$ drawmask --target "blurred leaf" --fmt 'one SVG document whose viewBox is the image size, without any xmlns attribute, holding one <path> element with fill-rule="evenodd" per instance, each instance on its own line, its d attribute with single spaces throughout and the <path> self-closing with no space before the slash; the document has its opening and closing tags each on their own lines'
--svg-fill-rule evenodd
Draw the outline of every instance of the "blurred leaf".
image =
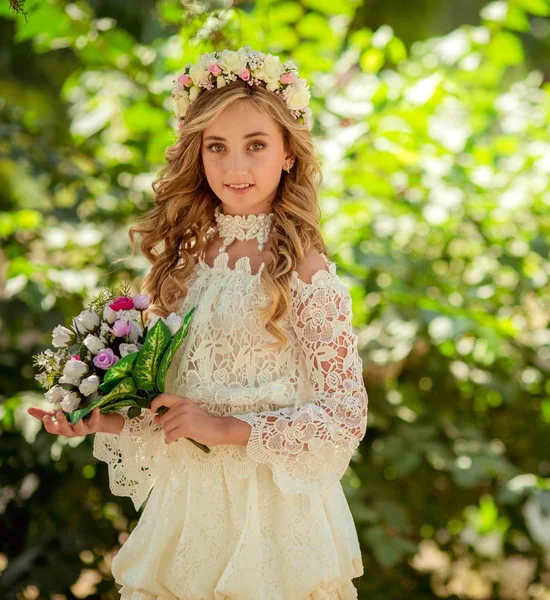
<svg viewBox="0 0 550 600">
<path fill-rule="evenodd" d="M 550 15 L 550 5 L 547 0 L 515 0 L 517 4 L 529 12 L 541 16 L 546 16 Z"/>
<path fill-rule="evenodd" d="M 521 43 L 516 36 L 511 33 L 504 31 L 500 31 L 494 35 L 487 48 L 488 55 L 496 64 L 517 65 L 522 63 L 524 56 Z"/>
</svg>

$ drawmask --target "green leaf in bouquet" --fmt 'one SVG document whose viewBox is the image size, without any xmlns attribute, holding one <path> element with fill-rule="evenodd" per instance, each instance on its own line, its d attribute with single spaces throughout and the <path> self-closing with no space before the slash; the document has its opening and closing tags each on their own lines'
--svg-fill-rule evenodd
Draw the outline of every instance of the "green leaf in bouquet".
<svg viewBox="0 0 550 600">
<path fill-rule="evenodd" d="M 131 375 L 139 352 L 136 351 L 128 354 L 120 359 L 117 363 L 111 366 L 106 372 L 103 381 L 98 388 L 102 391 L 101 392 L 106 394 L 112 390 L 118 382 Z"/>
<path fill-rule="evenodd" d="M 169 328 L 162 319 L 158 319 L 154 326 L 149 330 L 137 358 L 133 373 L 133 377 L 139 390 L 149 391 L 154 389 L 156 376 L 161 358 L 163 352 L 170 342 L 171 336 L 171 332 Z"/>
<path fill-rule="evenodd" d="M 137 392 L 135 383 L 131 377 L 128 377 L 118 383 L 112 391 L 101 397 L 95 402 L 84 408 L 73 411 L 69 413 L 69 421 L 74 425 L 82 418 L 90 413 L 97 407 L 103 407 L 114 401 L 128 398 L 132 399 L 137 406 L 139 401 L 143 399 L 135 394 Z"/>
<path fill-rule="evenodd" d="M 124 398 L 115 397 L 115 400 L 111 399 L 107 404 L 102 405 L 101 412 L 112 412 L 117 411 L 119 407 L 126 406 L 132 406 L 140 408 L 150 408 L 151 400 L 147 397 L 140 396 L 139 390 L 136 395 L 129 395 L 122 397 Z M 131 403 L 126 403 L 125 404 L 126 400 L 131 400 Z"/>
<path fill-rule="evenodd" d="M 101 412 L 103 414 L 109 414 L 118 411 L 121 407 L 131 406 L 128 412 L 131 417 L 130 412 L 136 410 L 137 410 L 139 415 L 142 409 L 139 403 L 135 398 L 127 397 L 122 399 L 114 401 L 102 407 Z"/>
<path fill-rule="evenodd" d="M 177 351 L 180 347 L 183 341 L 187 335 L 191 319 L 195 310 L 194 306 L 187 314 L 184 319 L 182 325 L 171 340 L 170 344 L 163 355 L 159 366 L 156 378 L 156 387 L 161 392 L 165 392 L 165 378 L 170 365 Z"/>
</svg>

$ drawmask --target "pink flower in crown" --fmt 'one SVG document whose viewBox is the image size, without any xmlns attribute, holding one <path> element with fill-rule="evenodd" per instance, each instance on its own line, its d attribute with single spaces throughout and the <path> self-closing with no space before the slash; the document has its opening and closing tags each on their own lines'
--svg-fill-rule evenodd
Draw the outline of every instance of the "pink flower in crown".
<svg viewBox="0 0 550 600">
<path fill-rule="evenodd" d="M 244 81 L 249 81 L 250 77 L 250 72 L 248 68 L 243 68 L 238 73 L 240 78 Z"/>
<path fill-rule="evenodd" d="M 133 299 L 123 296 L 117 297 L 114 301 L 109 304 L 110 308 L 115 311 L 124 310 L 129 310 L 134 308 Z"/>
<path fill-rule="evenodd" d="M 289 84 L 293 83 L 295 77 L 294 73 L 285 73 L 280 76 L 280 81 L 285 84 Z"/>
<path fill-rule="evenodd" d="M 71 358 L 75 360 L 79 360 L 80 362 L 80 357 L 78 354 L 71 357 Z"/>
<path fill-rule="evenodd" d="M 217 76 L 221 75 L 222 71 L 220 67 L 215 63 L 213 63 L 209 66 L 209 70 L 214 76 L 218 77 Z"/>
<path fill-rule="evenodd" d="M 188 87 L 191 85 L 192 81 L 191 77 L 190 76 L 186 74 L 183 74 L 178 77 L 178 81 L 184 85 Z"/>
</svg>

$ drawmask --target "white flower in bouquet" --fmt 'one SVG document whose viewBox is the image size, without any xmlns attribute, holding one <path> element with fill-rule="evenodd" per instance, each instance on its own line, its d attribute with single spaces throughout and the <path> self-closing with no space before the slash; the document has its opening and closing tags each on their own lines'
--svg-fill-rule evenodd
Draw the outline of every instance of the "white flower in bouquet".
<svg viewBox="0 0 550 600">
<path fill-rule="evenodd" d="M 171 313 L 166 319 L 163 319 L 169 328 L 173 336 L 178 331 L 182 324 L 182 318 L 175 313 Z"/>
<path fill-rule="evenodd" d="M 154 325 L 155 325 L 159 318 L 163 320 L 169 328 L 173 336 L 181 326 L 182 322 L 182 318 L 175 313 L 170 313 L 169 317 L 164 318 L 157 314 L 151 313 L 148 320 L 148 329 L 151 330 Z"/>
<path fill-rule="evenodd" d="M 111 334 L 110 328 L 108 324 L 109 323 L 103 322 L 100 326 L 99 334 L 99 338 L 107 347 L 108 341 L 108 339 L 107 334 Z"/>
<path fill-rule="evenodd" d="M 60 403 L 62 409 L 66 412 L 71 412 L 76 409 L 77 409 L 80 404 L 81 398 L 76 392 L 64 390 L 64 397 Z"/>
<path fill-rule="evenodd" d="M 139 324 L 135 321 L 134 321 L 130 323 L 131 327 L 131 330 L 129 334 L 128 334 L 131 342 L 135 343 L 138 341 L 138 337 L 143 335 L 143 330 Z"/>
<path fill-rule="evenodd" d="M 94 374 L 89 376 L 82 380 L 81 384 L 79 386 L 79 390 L 84 396 L 88 396 L 98 390 L 100 383 L 100 378 Z"/>
<path fill-rule="evenodd" d="M 44 395 L 48 402 L 54 405 L 59 404 L 64 397 L 65 389 L 58 385 L 55 385 L 44 394 Z"/>
<path fill-rule="evenodd" d="M 85 346 L 89 349 L 92 354 L 97 354 L 101 349 L 105 348 L 104 342 L 98 337 L 89 333 L 83 342 Z"/>
<path fill-rule="evenodd" d="M 109 305 L 105 305 L 103 312 L 103 320 L 110 324 L 114 323 L 114 322 L 117 318 L 117 311 L 112 310 Z"/>
<path fill-rule="evenodd" d="M 138 311 L 134 309 L 129 309 L 125 310 L 118 310 L 116 313 L 116 318 L 121 321 L 128 322 L 137 321 L 140 315 Z"/>
<path fill-rule="evenodd" d="M 61 325 L 57 325 L 54 329 L 52 333 L 52 344 L 54 347 L 59 348 L 70 346 L 74 339 L 74 332 L 67 328 Z"/>
<path fill-rule="evenodd" d="M 119 352 L 121 356 L 121 358 L 125 356 L 130 353 L 139 351 L 139 349 L 137 345 L 132 343 L 122 343 L 119 347 Z"/>
<path fill-rule="evenodd" d="M 50 378 L 50 376 L 46 373 L 40 373 L 36 375 L 35 374 L 35 378 L 39 383 L 42 387 L 48 390 L 54 385 Z"/>
<path fill-rule="evenodd" d="M 153 313 L 149 313 L 148 316 L 147 320 L 147 324 L 148 330 L 151 330 L 152 328 L 161 317 L 160 315 Z"/>
<path fill-rule="evenodd" d="M 100 321 L 98 316 L 95 311 L 88 310 L 84 310 L 76 317 L 74 319 L 75 328 L 82 334 L 92 331 L 99 326 Z"/>
<path fill-rule="evenodd" d="M 88 366 L 83 362 L 79 360 L 75 359 L 69 359 L 66 363 L 63 369 L 63 375 L 58 379 L 59 383 L 64 383 L 74 385 L 76 386 L 80 384 L 82 376 L 86 374 L 88 370 Z"/>
</svg>

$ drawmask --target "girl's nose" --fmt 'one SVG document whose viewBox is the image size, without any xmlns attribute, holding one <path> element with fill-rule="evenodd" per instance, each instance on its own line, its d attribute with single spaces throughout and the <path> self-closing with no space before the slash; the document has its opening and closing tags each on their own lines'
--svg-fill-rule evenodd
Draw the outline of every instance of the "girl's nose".
<svg viewBox="0 0 550 600">
<path fill-rule="evenodd" d="M 238 175 L 239 176 L 248 174 L 248 169 L 245 163 L 241 161 L 242 162 L 236 161 L 232 161 L 229 166 L 228 171 L 228 176 Z"/>
</svg>

